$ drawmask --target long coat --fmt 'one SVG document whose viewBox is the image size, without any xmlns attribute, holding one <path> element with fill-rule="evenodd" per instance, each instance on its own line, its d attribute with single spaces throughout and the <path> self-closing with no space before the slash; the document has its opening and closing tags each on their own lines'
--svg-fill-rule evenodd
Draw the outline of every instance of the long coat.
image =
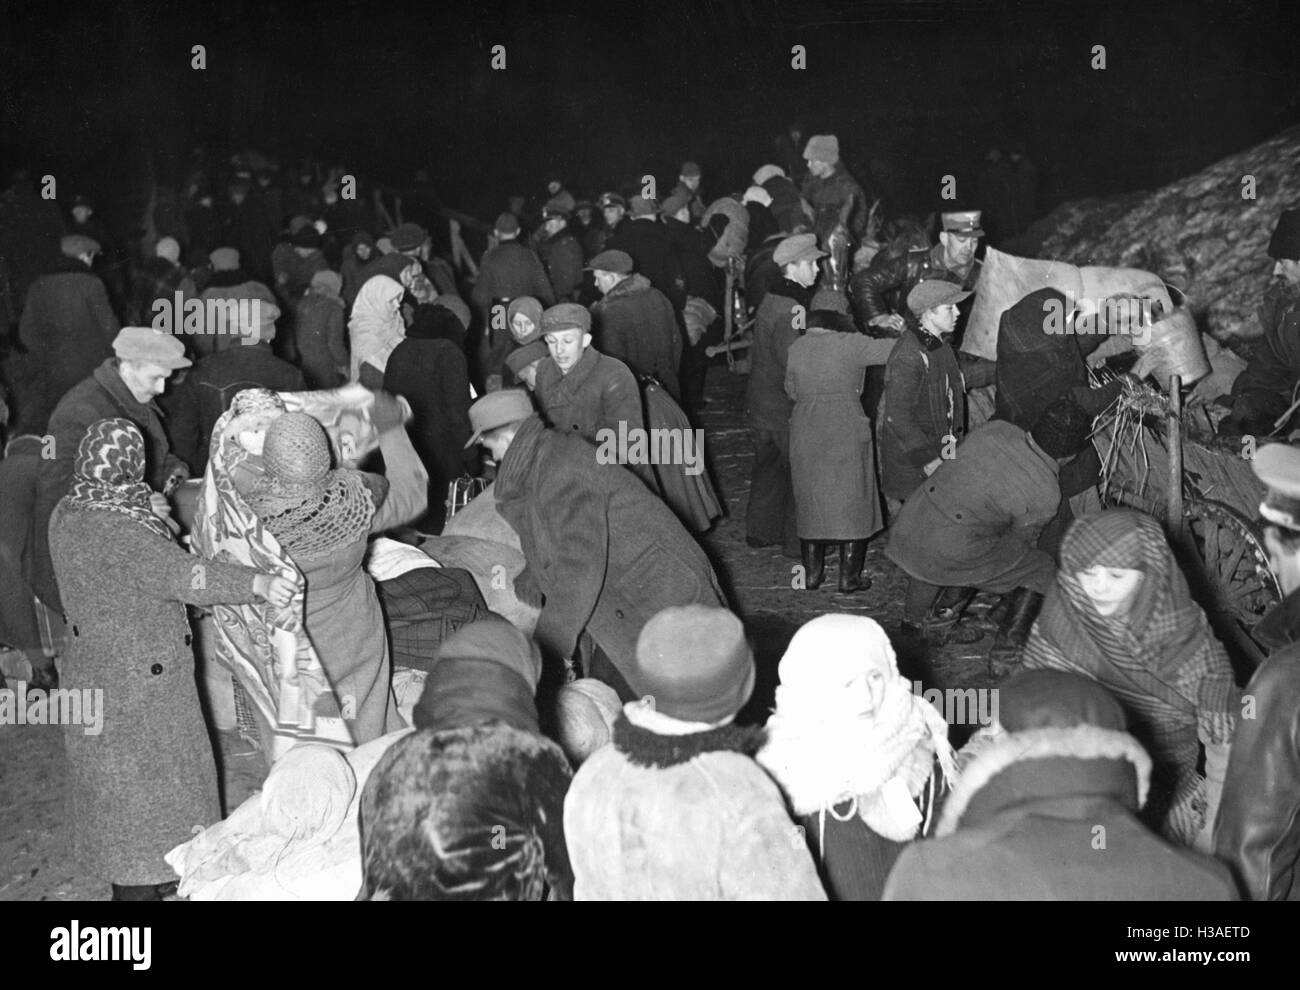
<svg viewBox="0 0 1300 990">
<path fill-rule="evenodd" d="M 616 285 L 591 309 L 596 343 L 602 354 L 622 361 L 633 373 L 655 376 L 676 400 L 680 401 L 678 369 L 682 353 L 682 341 L 673 309 L 667 298 L 642 275 L 633 274 Z"/>
<path fill-rule="evenodd" d="M 751 428 L 755 430 L 780 432 L 788 430 L 793 404 L 785 390 L 788 350 L 801 333 L 794 319 L 801 305 L 806 315 L 809 302 L 808 290 L 784 279 L 768 292 L 758 310 L 750 352 L 751 368 L 746 395 L 748 416 Z"/>
<path fill-rule="evenodd" d="M 534 296 L 545 306 L 553 305 L 555 297 L 551 282 L 536 252 L 516 241 L 503 242 L 487 251 L 480 260 L 479 271 L 472 293 L 472 300 L 486 327 L 489 323 L 490 309 L 494 300 L 502 299 L 511 300 L 523 296 Z"/>
<path fill-rule="evenodd" d="M 494 491 L 499 513 L 519 535 L 529 575 L 546 598 L 534 636 L 554 657 L 571 658 L 584 628 L 614 665 L 624 672 L 635 654 L 636 640 L 644 624 L 665 607 L 690 604 L 726 605 L 710 562 L 668 507 L 629 472 L 615 465 L 597 463 L 597 451 L 584 440 L 545 428 L 539 420 L 529 420 L 520 428 L 500 464 Z"/>
<path fill-rule="evenodd" d="M 295 339 L 299 356 L 299 364 L 310 388 L 323 390 L 337 387 L 345 383 L 350 365 L 343 301 L 339 298 L 308 290 L 299 300 L 295 314 Z"/>
<path fill-rule="evenodd" d="M 60 598 L 52 567 L 47 536 L 49 521 L 56 504 L 69 490 L 78 448 L 90 425 L 102 419 L 123 418 L 130 420 L 139 428 L 146 445 L 145 482 L 156 491 L 161 492 L 170 473 L 185 466 L 171 451 L 158 409 L 153 403 L 138 403 L 121 378 L 114 358 L 108 358 L 91 375 L 73 388 L 59 403 L 49 421 L 49 434 L 53 439 L 53 457 L 41 462 L 33 524 L 32 584 L 44 602 L 52 608 L 60 609 Z"/>
<path fill-rule="evenodd" d="M 1009 423 L 994 420 L 980 426 L 956 450 L 955 458 L 944 461 L 932 476 L 907 499 L 892 529 L 886 555 L 910 576 L 928 584 L 973 587 L 1003 594 L 1024 585 L 1044 594 L 1055 577 L 1055 564 L 1050 556 L 1034 547 L 1040 531 L 1056 514 L 1060 501 L 1056 462 L 1029 441 L 1028 433 Z"/>
<path fill-rule="evenodd" d="M 112 343 L 119 327 L 103 284 L 84 264 L 74 259 L 61 258 L 55 270 L 36 279 L 28 292 L 19 327 L 19 337 L 27 352 L 23 359 L 19 383 L 20 419 L 30 432 L 43 431 L 60 398 L 91 373 L 99 363 L 112 356 Z"/>
<path fill-rule="evenodd" d="M 220 819 L 215 764 L 197 694 L 190 626 L 184 604 L 251 603 L 253 568 L 197 558 L 117 512 L 69 510 L 60 505 L 50 521 L 49 540 L 70 626 L 69 648 L 60 661 L 61 687 L 75 691 L 102 690 L 102 731 L 92 735 L 74 724 L 65 727 L 65 744 L 70 767 L 69 794 L 74 856 L 95 876 L 115 884 L 144 885 L 175 879 L 163 854 Z"/>
<path fill-rule="evenodd" d="M 795 404 L 790 422 L 790 453 L 798 532 L 802 539 L 852 540 L 869 538 L 882 528 L 871 427 L 860 403 L 865 367 L 886 362 L 895 342 L 814 327 L 788 347 L 785 389 Z"/>
<path fill-rule="evenodd" d="M 886 495 L 894 499 L 904 500 L 925 480 L 924 465 L 941 456 L 946 437 L 951 436 L 954 442 L 963 436 L 965 419 L 965 384 L 956 355 L 949 344 L 917 327 L 913 327 L 896 340 L 886 366 L 884 391 L 878 420 L 881 482 Z"/>
</svg>

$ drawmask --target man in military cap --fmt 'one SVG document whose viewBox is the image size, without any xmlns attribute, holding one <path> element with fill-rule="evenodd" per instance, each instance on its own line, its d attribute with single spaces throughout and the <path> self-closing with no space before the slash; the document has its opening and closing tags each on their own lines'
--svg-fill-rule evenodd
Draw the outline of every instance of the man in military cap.
<svg viewBox="0 0 1300 990">
<path fill-rule="evenodd" d="M 905 307 L 912 289 L 922 280 L 935 279 L 951 282 L 966 291 L 973 291 L 979 275 L 980 263 L 975 257 L 978 240 L 985 234 L 980 225 L 980 211 L 943 212 L 939 243 L 931 248 L 914 250 L 893 260 L 854 274 L 849 285 L 856 319 L 861 329 L 877 328 L 887 334 L 898 335 L 904 330 L 905 315 L 890 311 L 889 294 L 896 292 L 900 308 Z"/>
<path fill-rule="evenodd" d="M 781 545 L 785 554 L 798 559 L 800 550 L 795 524 L 793 492 L 789 460 L 789 421 L 794 404 L 785 390 L 788 347 L 804 333 L 811 308 L 812 287 L 818 277 L 817 261 L 826 254 L 818 248 L 815 234 L 787 236 L 777 247 L 773 256 L 783 276 L 765 296 L 757 314 L 750 352 L 751 367 L 747 391 L 748 417 L 755 451 L 746 521 L 747 543 L 754 547 Z"/>
<path fill-rule="evenodd" d="M 581 282 L 584 256 L 582 247 L 577 238 L 569 228 L 569 211 L 560 206 L 549 205 L 543 209 L 543 222 L 537 237 L 536 248 L 551 283 L 556 301 L 564 302 L 573 299 Z"/>
<path fill-rule="evenodd" d="M 1270 563 L 1286 597 L 1254 627 L 1253 637 L 1272 652 L 1251 678 L 1242 698 L 1249 707 L 1238 719 L 1225 778 L 1215 833 L 1215 855 L 1232 865 L 1245 898 L 1253 900 L 1300 900 L 1300 450 L 1285 444 L 1269 444 L 1259 448 L 1252 462 L 1253 471 L 1269 490 L 1260 508 Z"/>
<path fill-rule="evenodd" d="M 584 673 L 612 685 L 625 701 L 638 697 L 620 672 L 634 662 L 636 641 L 643 625 L 665 607 L 692 604 L 727 606 L 708 558 L 669 508 L 627 472 L 599 463 L 597 448 L 564 430 L 546 428 L 534 414 L 526 392 L 502 389 L 478 400 L 468 410 L 474 434 L 469 443 L 483 443 L 499 465 L 494 490 L 498 512 L 518 534 L 527 565 L 514 587 L 521 600 L 542 598 L 535 638 L 550 660 L 581 663 Z"/>
<path fill-rule="evenodd" d="M 123 418 L 135 423 L 144 438 L 147 450 L 145 480 L 153 490 L 152 500 L 156 514 L 166 517 L 170 511 L 164 494 L 189 475 L 188 467 L 173 453 L 154 399 L 162 394 L 173 371 L 191 366 L 179 338 L 148 327 L 123 327 L 112 343 L 115 356 L 106 359 L 85 379 L 65 394 L 49 419 L 48 432 L 53 441 L 51 457 L 41 462 L 34 516 L 35 549 L 32 584 L 43 601 L 52 608 L 62 609 L 48 548 L 47 532 L 49 519 L 57 502 L 69 492 L 78 446 L 90 425 L 102 419 Z"/>
<path fill-rule="evenodd" d="M 1291 209 L 1281 215 L 1268 247 L 1268 254 L 1275 262 L 1271 282 L 1257 311 L 1257 318 L 1263 329 L 1263 337 L 1256 346 L 1250 363 L 1234 382 L 1232 411 L 1220 427 L 1230 435 L 1247 434 L 1265 436 L 1274 432 L 1274 423 L 1285 414 L 1296 397 L 1293 393 L 1300 376 L 1300 209 Z"/>
</svg>

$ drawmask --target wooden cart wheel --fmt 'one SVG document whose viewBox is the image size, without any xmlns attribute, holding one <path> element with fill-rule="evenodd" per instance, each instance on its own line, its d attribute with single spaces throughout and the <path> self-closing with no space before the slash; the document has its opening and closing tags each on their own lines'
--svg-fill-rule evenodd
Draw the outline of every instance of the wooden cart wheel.
<svg viewBox="0 0 1300 990">
<path fill-rule="evenodd" d="M 1281 589 L 1269 564 L 1261 533 L 1252 521 L 1228 505 L 1211 500 L 1192 497 L 1185 503 L 1184 516 L 1188 532 L 1189 550 L 1193 552 L 1202 578 L 1199 597 L 1217 631 L 1229 647 L 1235 646 L 1244 657 L 1256 665 L 1263 659 L 1263 651 L 1251 636 L 1251 631 L 1266 612 L 1282 599 Z"/>
</svg>

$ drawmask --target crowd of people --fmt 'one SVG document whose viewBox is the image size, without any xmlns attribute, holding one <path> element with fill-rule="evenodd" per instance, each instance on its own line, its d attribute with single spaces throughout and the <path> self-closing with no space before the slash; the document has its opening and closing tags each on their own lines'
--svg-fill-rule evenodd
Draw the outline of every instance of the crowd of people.
<svg viewBox="0 0 1300 990">
<path fill-rule="evenodd" d="M 102 734 L 66 733 L 75 856 L 120 899 L 158 899 L 174 876 L 162 855 L 221 816 L 209 723 L 214 711 L 249 708 L 248 684 L 215 666 L 193 608 L 214 609 L 225 660 L 252 668 L 293 657 L 323 674 L 347 745 L 395 736 L 361 795 L 362 899 L 555 899 L 1300 898 L 1300 761 L 1294 619 L 1300 595 L 1300 453 L 1280 443 L 1259 451 L 1266 541 L 1286 599 L 1260 629 L 1277 649 L 1243 690 L 1154 518 L 1099 502 L 1095 418 L 1145 372 L 1140 364 L 1098 388 L 1087 368 L 1104 335 L 1044 332 L 1051 288 L 1028 294 L 1001 314 L 995 361 L 956 347 L 980 277 L 981 210 L 942 212 L 936 244 L 914 245 L 914 226 L 889 240 L 832 135 L 810 135 L 793 161 L 760 164 L 745 191 L 707 199 L 701 166 L 686 161 L 665 197 L 628 187 L 581 199 L 553 175 L 535 200 L 515 195 L 489 226 L 441 206 L 424 176 L 400 198 L 362 190 L 341 167 L 280 174 L 260 155 L 195 170 L 179 190 L 157 195 L 144 237 L 113 237 L 79 196 L 64 219 L 19 175 L 6 192 L 0 222 L 30 233 L 29 254 L 0 253 L 0 305 L 14 344 L 5 366 L 6 451 L 0 467 L 0 641 L 26 657 L 29 690 L 104 688 L 112 699 Z M 726 511 L 707 473 L 671 461 L 605 456 L 604 437 L 696 430 L 711 346 L 744 354 L 753 463 L 743 522 L 747 542 L 798 562 L 794 595 L 819 592 L 834 561 L 839 596 L 871 589 L 866 550 L 875 539 L 908 582 L 899 623 L 833 611 L 802 625 L 784 653 L 771 717 L 737 721 L 756 688 L 754 648 L 700 538 Z M 513 590 L 537 615 L 526 630 L 489 611 L 475 576 L 448 566 L 377 573 L 367 564 L 375 538 L 436 536 L 465 479 L 480 479 L 526 562 Z M 974 637 L 964 611 L 977 592 L 1002 596 L 988 664 L 1000 681 L 1000 716 L 955 753 L 943 715 L 913 691 L 895 656 Z M 1277 265 L 1263 313 L 1267 342 L 1230 401 L 1239 426 L 1273 415 L 1300 375 L 1300 211 L 1289 211 L 1269 247 Z M 397 659 L 428 674 L 407 735 L 391 687 Z M 1023 229 L 1031 209 L 989 159 L 1005 234 Z M 995 386 L 991 416 L 968 411 L 968 390 Z M 261 712 L 262 745 L 276 729 Z"/>
</svg>

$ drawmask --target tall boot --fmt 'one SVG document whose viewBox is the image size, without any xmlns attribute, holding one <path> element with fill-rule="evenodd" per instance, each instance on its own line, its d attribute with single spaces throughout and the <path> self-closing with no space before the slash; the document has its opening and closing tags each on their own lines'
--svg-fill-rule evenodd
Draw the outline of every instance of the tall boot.
<svg viewBox="0 0 1300 990">
<path fill-rule="evenodd" d="M 838 591 L 848 593 L 869 589 L 872 585 L 871 577 L 862 575 L 867 544 L 865 539 L 840 543 L 840 565 Z"/>
<path fill-rule="evenodd" d="M 978 629 L 962 627 L 960 621 L 976 592 L 974 587 L 948 586 L 940 592 L 924 621 L 923 626 L 926 637 L 942 645 L 949 643 L 967 645 L 979 642 L 984 636 Z"/>
<path fill-rule="evenodd" d="M 805 590 L 814 590 L 820 587 L 824 580 L 826 548 L 826 544 L 821 541 L 800 540 L 801 552 L 801 557 L 805 573 Z"/>
<path fill-rule="evenodd" d="M 1044 600 L 1043 595 L 1030 589 L 1022 587 L 1016 589 L 1006 615 L 998 631 L 989 656 L 989 671 L 992 676 L 1001 677 L 1017 666 L 1035 620 Z"/>
</svg>

